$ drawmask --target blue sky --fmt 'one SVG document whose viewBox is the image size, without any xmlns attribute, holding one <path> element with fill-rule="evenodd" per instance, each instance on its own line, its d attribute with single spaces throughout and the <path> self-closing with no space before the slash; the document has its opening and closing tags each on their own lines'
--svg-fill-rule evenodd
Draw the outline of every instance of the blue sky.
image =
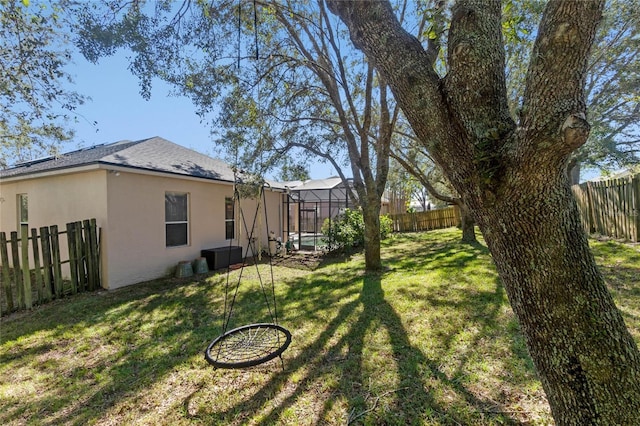
<svg viewBox="0 0 640 426">
<path fill-rule="evenodd" d="M 76 131 L 75 139 L 63 147 L 63 151 L 68 151 L 83 147 L 123 140 L 138 140 L 156 136 L 160 136 L 173 142 L 213 157 L 224 158 L 224 154 L 216 147 L 210 134 L 210 128 L 207 122 L 201 123 L 190 100 L 184 97 L 170 96 L 171 87 L 158 79 L 154 81 L 151 99 L 147 101 L 140 96 L 138 81 L 127 68 L 128 63 L 126 53 L 121 51 L 110 57 L 103 58 L 95 65 L 90 63 L 78 54 L 68 69 L 76 84 L 74 90 L 92 99 L 78 108 L 79 122 L 73 125 Z M 325 178 L 336 174 L 331 166 L 318 163 L 311 167 L 310 174 L 313 179 Z M 582 180 L 594 179 L 600 173 L 594 170 L 583 170 Z"/>
<path fill-rule="evenodd" d="M 74 90 L 92 99 L 77 109 L 79 122 L 73 125 L 76 131 L 75 139 L 63 147 L 63 151 L 67 151 L 98 144 L 115 142 L 121 140 L 136 140 L 159 136 L 186 147 L 217 158 L 225 157 L 215 145 L 210 134 L 210 128 L 207 122 L 201 123 L 190 100 L 184 97 L 169 96 L 171 89 L 166 83 L 155 79 L 150 101 L 145 101 L 140 94 L 138 81 L 127 68 L 128 63 L 126 52 L 119 52 L 112 57 L 102 58 L 97 65 L 90 63 L 78 54 L 68 69 L 75 82 Z M 323 178 L 336 174 L 330 166 L 322 164 L 315 164 L 310 169 L 311 178 Z"/>
<path fill-rule="evenodd" d="M 155 83 L 151 99 L 147 101 L 140 96 L 137 80 L 127 69 L 126 55 L 122 52 L 113 57 L 104 58 L 96 65 L 90 63 L 81 57 L 75 59 L 75 64 L 69 68 L 75 82 L 75 91 L 91 98 L 86 104 L 78 108 L 79 122 L 74 125 L 76 132 L 76 139 L 72 144 L 87 146 L 103 143 L 109 143 L 124 139 L 137 140 L 155 136 L 160 136 L 187 147 L 210 155 L 214 154 L 214 147 L 209 134 L 209 128 L 199 121 L 189 100 L 185 98 L 168 96 L 170 87 L 159 80 Z"/>
</svg>

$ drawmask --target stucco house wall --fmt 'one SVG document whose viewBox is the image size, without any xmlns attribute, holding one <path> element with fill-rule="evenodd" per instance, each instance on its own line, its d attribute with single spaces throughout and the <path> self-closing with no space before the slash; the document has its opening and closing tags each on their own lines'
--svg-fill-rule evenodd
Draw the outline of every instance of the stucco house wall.
<svg viewBox="0 0 640 426">
<path fill-rule="evenodd" d="M 63 174 L 54 174 L 16 179 L 0 179 L 0 230 L 5 232 L 18 231 L 18 217 L 17 198 L 18 194 L 28 194 L 29 228 L 37 228 L 54 224 L 63 225 L 69 222 L 95 217 L 99 225 L 103 225 L 106 218 L 106 203 L 107 171 L 94 168 L 94 170 L 86 170 Z"/>
<path fill-rule="evenodd" d="M 229 183 L 215 183 L 196 179 L 168 177 L 152 174 L 130 173 L 121 171 L 118 176 L 112 173 L 108 178 L 108 224 L 102 234 L 107 236 L 103 246 L 108 257 L 108 267 L 105 278 L 111 288 L 116 288 L 127 284 L 156 278 L 170 273 L 178 262 L 184 260 L 193 260 L 199 256 L 202 249 L 228 246 L 230 241 L 225 238 L 225 197 L 233 197 L 233 185 Z M 189 208 L 188 246 L 165 247 L 165 196 L 166 192 L 188 193 Z M 278 222 L 279 214 L 279 194 L 267 191 L 267 215 L 270 230 L 280 232 L 281 226 Z M 243 200 L 241 205 L 249 228 L 255 212 L 255 201 Z M 246 234 L 237 210 L 236 215 L 236 235 L 243 237 L 238 241 L 233 240 L 233 244 L 241 244 L 246 252 Z M 254 237 L 258 237 L 258 230 L 262 230 L 260 237 L 262 245 L 266 248 L 266 227 L 261 212 L 258 220 L 263 225 L 257 224 Z"/>
<path fill-rule="evenodd" d="M 6 232 L 8 237 L 10 232 L 17 231 L 20 238 L 20 232 L 18 220 L 18 194 L 24 194 L 28 195 L 28 223 L 29 229 L 34 228 L 38 229 L 43 226 L 58 225 L 59 231 L 66 231 L 65 224 L 71 222 L 92 218 L 96 218 L 97 225 L 103 228 L 106 224 L 106 202 L 107 172 L 94 167 L 81 169 L 71 173 L 49 173 L 21 178 L 0 179 L 0 231 Z M 66 238 L 62 235 L 59 240 L 61 253 L 65 253 L 65 258 L 68 251 Z M 62 269 L 63 275 L 68 276 L 68 264 L 63 264 Z M 29 254 L 30 265 L 34 265 L 32 250 Z"/>
<path fill-rule="evenodd" d="M 166 275 L 172 272 L 179 261 L 198 258 L 202 249 L 227 246 L 231 243 L 225 237 L 225 198 L 233 196 L 233 183 L 229 179 L 229 169 L 219 172 L 223 179 L 210 178 L 210 168 L 224 169 L 221 164 L 191 151 L 159 138 L 123 145 L 130 147 L 151 150 L 165 149 L 175 156 L 185 155 L 181 162 L 172 158 L 169 166 L 159 162 L 158 169 L 129 166 L 130 162 L 141 161 L 139 153 L 122 150 L 123 165 L 96 161 L 92 164 L 49 170 L 39 164 L 41 171 L 18 174 L 14 171 L 0 175 L 0 231 L 18 231 L 18 194 L 28 194 L 29 229 L 56 224 L 60 227 L 69 222 L 94 218 L 101 229 L 101 261 L 102 287 L 113 289 Z M 174 247 L 166 247 L 165 198 L 167 191 L 188 194 L 188 245 Z M 277 235 L 282 234 L 282 208 L 279 191 L 266 190 L 266 211 L 270 229 Z M 242 245 L 244 255 L 247 243 L 246 232 L 238 208 L 236 212 L 234 245 Z M 268 247 L 265 218 L 261 211 L 254 236 L 259 239 L 264 250 Z M 256 200 L 242 200 L 240 205 L 250 228 L 256 209 Z M 193 176 L 188 173 L 170 173 L 187 162 L 184 158 L 202 163 L 188 163 L 201 176 Z M 61 237 L 61 250 L 66 254 L 66 239 Z"/>
</svg>

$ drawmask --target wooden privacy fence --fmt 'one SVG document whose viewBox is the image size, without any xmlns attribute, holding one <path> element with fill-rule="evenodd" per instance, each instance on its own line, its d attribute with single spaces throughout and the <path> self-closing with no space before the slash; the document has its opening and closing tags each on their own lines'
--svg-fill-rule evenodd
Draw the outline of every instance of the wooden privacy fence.
<svg viewBox="0 0 640 426">
<path fill-rule="evenodd" d="M 461 220 L 459 207 L 455 206 L 445 208 L 413 213 L 398 214 L 389 216 L 393 222 L 393 228 L 394 232 L 402 232 L 423 231 L 446 228 L 460 225 Z"/>
<path fill-rule="evenodd" d="M 623 239 L 635 242 L 640 242 L 640 173 L 634 176 L 597 182 L 588 182 L 578 185 L 574 185 L 572 189 L 581 213 L 581 218 L 585 231 L 590 234 L 595 233 L 619 239 Z"/>
<path fill-rule="evenodd" d="M 79 292 L 90 291 L 100 288 L 99 257 L 99 233 L 95 218 L 66 224 L 66 230 L 60 231 L 57 225 L 28 229 L 27 225 L 22 226 L 20 232 L 11 232 L 8 239 L 5 232 L 0 232 L 0 266 L 1 270 L 0 301 L 0 311 L 2 315 L 16 310 L 31 309 L 33 305 L 38 304 Z M 61 237 L 66 237 L 67 260 L 61 260 Z M 69 279 L 63 279 L 62 265 L 69 264 Z"/>
</svg>

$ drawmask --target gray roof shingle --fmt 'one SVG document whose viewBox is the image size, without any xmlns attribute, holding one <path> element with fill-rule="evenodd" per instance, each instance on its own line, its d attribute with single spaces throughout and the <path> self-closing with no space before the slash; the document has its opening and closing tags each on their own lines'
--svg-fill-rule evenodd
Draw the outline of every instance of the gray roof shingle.
<svg viewBox="0 0 640 426">
<path fill-rule="evenodd" d="M 109 165 L 195 177 L 233 182 L 234 176 L 232 168 L 224 162 L 199 153 L 171 142 L 160 137 L 154 137 L 138 141 L 123 141 L 86 148 L 53 157 L 21 163 L 9 168 L 0 171 L 0 178 L 24 176 L 38 173 L 97 164 Z"/>
</svg>

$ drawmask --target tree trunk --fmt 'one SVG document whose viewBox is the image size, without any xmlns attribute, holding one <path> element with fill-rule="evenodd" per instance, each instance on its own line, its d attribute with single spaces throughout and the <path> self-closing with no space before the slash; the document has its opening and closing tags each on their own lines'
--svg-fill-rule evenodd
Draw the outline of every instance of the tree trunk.
<svg viewBox="0 0 640 426">
<path fill-rule="evenodd" d="M 454 6 L 447 40 L 449 73 L 441 80 L 432 67 L 438 49 L 424 49 L 421 43 L 402 29 L 389 2 L 329 1 L 330 8 L 348 25 L 353 42 L 377 62 L 420 141 L 442 168 L 478 222 L 520 324 L 558 425 L 640 425 L 640 353 L 611 297 L 592 257 L 566 174 L 570 153 L 585 143 L 590 129 L 585 117 L 584 84 L 590 46 L 605 2 L 601 1 L 550 0 L 545 8 L 531 58 L 523 101 L 517 125 L 509 115 L 506 99 L 504 48 L 502 44 L 501 2 L 497 0 L 458 0 Z"/>
<path fill-rule="evenodd" d="M 561 425 L 585 425 L 589 424 L 620 425 L 640 424 L 640 358 L 637 347 L 611 297 L 591 255 L 566 175 L 558 169 L 555 179 L 548 183 L 524 178 L 512 187 L 512 194 L 506 194 L 506 200 L 478 211 L 479 223 L 509 297 L 511 305 L 518 318 L 557 423 Z"/>
<path fill-rule="evenodd" d="M 380 246 L 380 203 L 370 202 L 363 206 L 363 217 L 365 226 L 364 233 L 365 261 L 365 267 L 367 271 L 376 271 L 381 269 Z"/>
<path fill-rule="evenodd" d="M 462 242 L 470 244 L 477 243 L 475 232 L 475 220 L 469 210 L 461 201 L 458 205 L 460 209 L 461 218 Z"/>
<path fill-rule="evenodd" d="M 576 161 L 570 161 L 569 165 L 567 169 L 568 176 L 572 185 L 575 185 L 580 183 L 581 170 L 581 164 L 579 161 L 575 160 Z"/>
</svg>

